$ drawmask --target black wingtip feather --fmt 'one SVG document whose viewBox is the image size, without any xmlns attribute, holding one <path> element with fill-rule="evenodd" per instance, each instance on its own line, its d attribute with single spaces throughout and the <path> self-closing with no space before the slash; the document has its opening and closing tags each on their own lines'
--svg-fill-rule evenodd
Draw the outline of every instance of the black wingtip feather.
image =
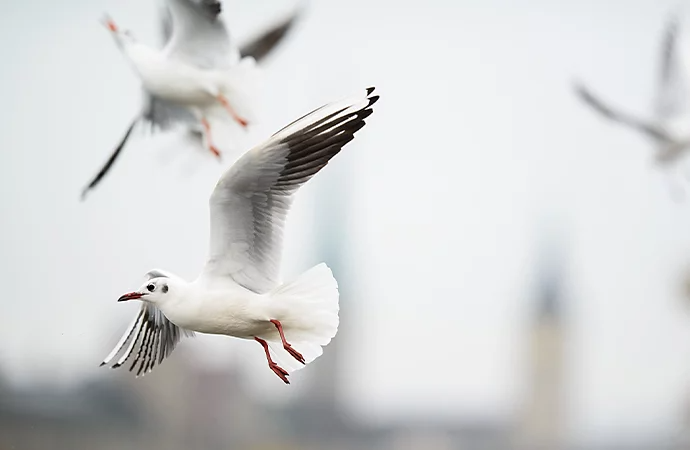
<svg viewBox="0 0 690 450">
<path fill-rule="evenodd" d="M 363 121 L 373 113 L 373 109 L 363 109 L 358 115 L 358 121 L 361 121 L 362 124 L 366 123 Z M 361 128 L 356 128 L 355 132 L 360 129 Z"/>
<path fill-rule="evenodd" d="M 367 95 L 370 95 L 375 89 L 375 87 L 371 86 L 373 87 L 370 87 L 366 89 L 367 91 Z"/>
<path fill-rule="evenodd" d="M 132 121 L 123 137 L 109 158 L 104 165 L 88 185 L 82 190 L 80 199 L 81 198 L 82 203 L 86 199 L 87 193 L 95 188 L 109 171 L 121 153 L 127 142 L 138 121 L 138 117 Z"/>
<path fill-rule="evenodd" d="M 377 95 L 369 98 L 369 102 L 366 108 L 368 108 L 375 104 L 379 99 L 381 97 Z"/>
</svg>

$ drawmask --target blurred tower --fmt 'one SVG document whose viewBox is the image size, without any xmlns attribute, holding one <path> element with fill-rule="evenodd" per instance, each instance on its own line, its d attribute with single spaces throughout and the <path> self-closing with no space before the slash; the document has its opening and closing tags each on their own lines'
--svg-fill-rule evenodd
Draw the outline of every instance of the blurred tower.
<svg viewBox="0 0 690 450">
<path fill-rule="evenodd" d="M 540 252 L 537 270 L 536 307 L 529 334 L 528 377 L 528 388 L 526 400 L 519 422 L 517 439 L 519 448 L 534 450 L 557 450 L 563 448 L 563 414 L 564 386 L 563 373 L 564 351 L 564 315 L 562 286 L 563 278 L 563 255 L 558 251 L 560 243 L 550 242 Z"/>
<path fill-rule="evenodd" d="M 678 430 L 677 443 L 677 448 L 685 450 L 690 450 L 690 397 L 685 399 L 684 403 L 681 407 L 681 410 L 679 414 L 680 429 Z M 682 292 L 686 308 L 690 303 L 690 271 L 686 268 L 685 273 L 682 278 L 681 282 Z"/>
<path fill-rule="evenodd" d="M 678 435 L 674 437 L 676 438 L 675 447 L 679 450 L 690 450 L 690 401 L 687 399 L 685 399 L 684 403 L 681 407 L 680 416 L 680 428 L 678 431 Z"/>
</svg>

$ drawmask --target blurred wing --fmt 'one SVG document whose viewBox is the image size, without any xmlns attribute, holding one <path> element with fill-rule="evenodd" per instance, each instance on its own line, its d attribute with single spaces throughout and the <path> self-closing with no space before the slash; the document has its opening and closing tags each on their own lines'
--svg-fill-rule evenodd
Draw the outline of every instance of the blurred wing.
<svg viewBox="0 0 690 450">
<path fill-rule="evenodd" d="M 365 120 L 373 111 L 371 107 L 379 97 L 371 95 L 374 89 L 370 88 L 358 96 L 326 105 L 302 117 L 276 133 L 266 142 L 245 153 L 220 179 L 209 201 L 211 226 L 209 259 L 201 276 L 207 278 L 230 277 L 237 283 L 255 292 L 262 293 L 274 288 L 280 281 L 279 270 L 283 244 L 283 227 L 294 193 L 328 163 L 353 138 L 355 133 L 365 125 Z"/>
<path fill-rule="evenodd" d="M 167 45 L 172 35 L 172 16 L 168 7 L 164 5 L 161 5 L 159 11 L 159 34 L 161 43 L 164 48 Z"/>
<path fill-rule="evenodd" d="M 183 336 L 193 337 L 194 333 L 176 326 L 166 318 L 158 308 L 143 301 L 139 313 L 131 323 L 115 347 L 100 365 L 102 366 L 110 363 L 120 352 L 124 351 L 119 359 L 113 364 L 112 368 L 117 368 L 125 364 L 131 356 L 135 355 L 134 359 L 128 370 L 132 372 L 136 371 L 137 376 L 150 372 L 156 363 L 161 364 L 164 359 L 169 356 Z M 165 275 L 155 271 L 148 274 L 149 279 Z"/>
<path fill-rule="evenodd" d="M 172 26 L 172 32 L 165 48 L 165 53 L 168 58 L 174 59 L 206 69 L 220 69 L 228 67 L 238 61 L 239 55 L 237 48 L 231 45 L 229 34 L 220 16 L 221 4 L 218 0 L 167 0 Z"/>
<path fill-rule="evenodd" d="M 157 128 L 162 130 L 166 130 L 179 123 L 190 124 L 197 124 L 198 121 L 189 109 L 174 103 L 147 94 L 146 105 L 143 115 L 143 119 L 153 128 Z"/>
<path fill-rule="evenodd" d="M 95 188 L 109 171 L 120 154 L 129 138 L 139 119 L 138 117 L 132 121 L 123 137 L 113 152 L 104 165 L 87 186 L 82 191 L 81 200 L 84 201 L 88 192 Z"/>
<path fill-rule="evenodd" d="M 239 51 L 242 57 L 252 56 L 258 62 L 264 59 L 279 43 L 283 41 L 287 34 L 294 26 L 302 11 L 298 10 L 284 20 L 271 27 L 258 36 L 241 46 Z"/>
<path fill-rule="evenodd" d="M 608 119 L 631 127 L 656 140 L 666 141 L 670 138 L 665 131 L 657 125 L 615 109 L 606 104 L 582 84 L 576 84 L 575 89 L 577 94 L 582 100 L 596 111 Z"/>
<path fill-rule="evenodd" d="M 658 116 L 664 120 L 687 112 L 688 106 L 686 96 L 690 94 L 688 87 L 688 80 L 682 60 L 678 19 L 674 13 L 667 23 L 662 44 L 659 80 L 656 102 L 656 111 Z"/>
<path fill-rule="evenodd" d="M 129 126 L 125 134 L 109 158 L 104 165 L 91 181 L 82 191 L 81 200 L 84 201 L 88 193 L 96 187 L 110 170 L 126 145 L 136 125 L 141 121 L 148 124 L 151 129 L 157 129 L 166 130 L 177 124 L 197 125 L 198 122 L 193 114 L 186 108 L 159 98 L 153 96 L 144 91 L 145 106 L 142 114 L 134 119 Z"/>
</svg>

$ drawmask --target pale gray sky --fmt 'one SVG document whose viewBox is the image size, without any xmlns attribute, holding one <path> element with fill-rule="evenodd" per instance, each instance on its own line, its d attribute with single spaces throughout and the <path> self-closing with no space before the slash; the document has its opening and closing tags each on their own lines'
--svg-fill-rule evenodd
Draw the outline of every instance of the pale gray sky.
<svg viewBox="0 0 690 450">
<path fill-rule="evenodd" d="M 254 143 L 309 109 L 374 84 L 383 96 L 367 126 L 350 146 L 302 192 L 288 226 L 285 276 L 296 275 L 317 262 L 310 246 L 313 193 L 326 178 L 351 169 L 352 198 L 349 224 L 360 281 L 355 308 L 358 333 L 344 348 L 352 373 L 345 390 L 352 410 L 384 421 L 402 414 L 506 414 L 519 407 L 524 380 L 524 341 L 540 217 L 560 219 L 568 242 L 570 286 L 568 380 L 572 434 L 576 440 L 600 440 L 626 432 L 634 437 L 669 433 L 690 398 L 690 312 L 676 291 L 677 278 L 690 259 L 690 204 L 674 204 L 662 176 L 650 166 L 651 150 L 643 139 L 602 122 L 576 101 L 569 87 L 573 77 L 581 77 L 612 100 L 641 112 L 649 108 L 656 74 L 660 33 L 673 1 L 434 0 L 425 3 L 406 1 L 314 1 L 302 25 L 266 67 L 265 120 L 247 140 Z M 144 41 L 155 40 L 153 2 L 98 0 L 30 0 L 0 5 L 0 46 L 3 110 L 0 126 L 0 209 L 2 216 L 0 271 L 3 284 L 0 349 L 3 369 L 18 382 L 50 377 L 67 383 L 103 375 L 95 368 L 138 306 L 117 304 L 115 298 L 141 283 L 143 273 L 156 266 L 192 278 L 202 266 L 207 251 L 207 197 L 223 167 L 200 155 L 162 163 L 170 137 L 137 137 L 103 185 L 82 205 L 78 200 L 80 189 L 106 157 L 138 107 L 137 80 L 98 20 L 105 10 Z M 256 375 L 257 390 L 282 391 L 251 344 L 209 337 L 184 346 L 217 358 L 237 355 Z M 239 38 L 290 9 L 292 1 L 227 1 L 228 19 Z"/>
</svg>

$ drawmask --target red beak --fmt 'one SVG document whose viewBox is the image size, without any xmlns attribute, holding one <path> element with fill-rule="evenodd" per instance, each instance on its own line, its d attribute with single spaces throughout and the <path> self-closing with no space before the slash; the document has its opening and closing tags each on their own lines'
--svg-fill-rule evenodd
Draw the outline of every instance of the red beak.
<svg viewBox="0 0 690 450">
<path fill-rule="evenodd" d="M 141 293 L 137 292 L 133 292 L 122 295 L 117 301 L 119 302 L 137 299 L 139 299 L 145 295 Z"/>
<path fill-rule="evenodd" d="M 102 19 L 103 24 L 111 31 L 113 32 L 117 32 L 118 28 L 114 21 L 106 14 Z"/>
</svg>

